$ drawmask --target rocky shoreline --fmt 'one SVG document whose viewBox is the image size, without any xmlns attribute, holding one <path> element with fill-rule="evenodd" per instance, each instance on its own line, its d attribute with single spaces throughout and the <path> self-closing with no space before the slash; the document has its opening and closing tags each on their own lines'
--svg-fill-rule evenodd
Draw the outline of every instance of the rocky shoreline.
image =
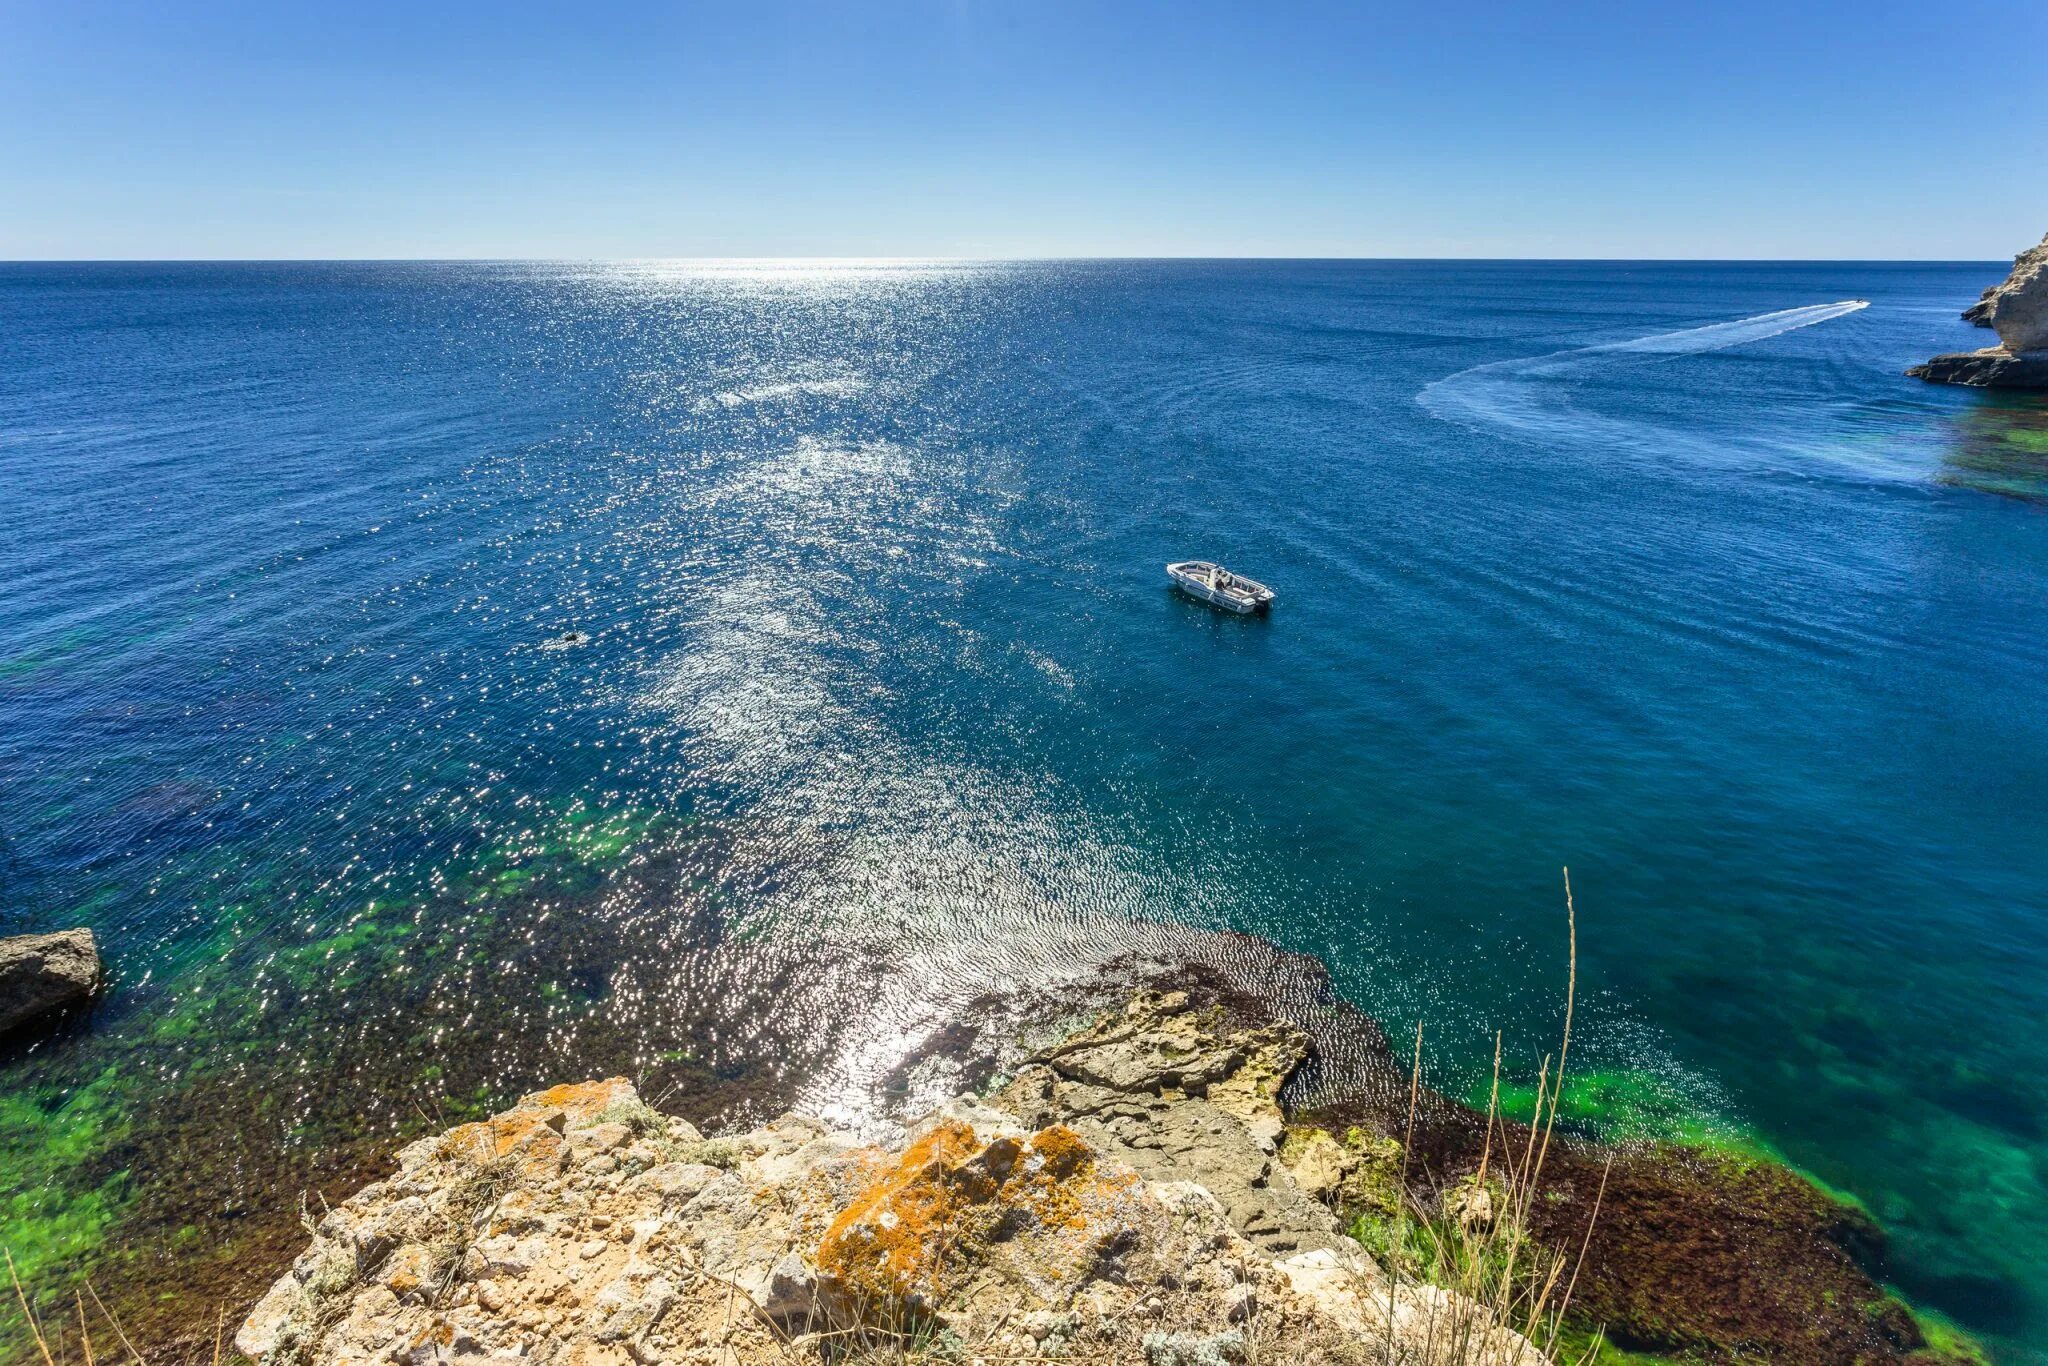
<svg viewBox="0 0 2048 1366">
<path fill-rule="evenodd" d="M 888 1360 L 1088 1360 L 1162 1364 L 1545 1360 L 1544 1351 L 1605 1336 L 1601 1352 L 1819 1363 L 1966 1362 L 1976 1350 L 1926 1329 L 1882 1284 L 1883 1234 L 1868 1216 L 1775 1163 L 1734 1152 L 1650 1144 L 1616 1148 L 1478 1113 L 1417 1083 L 1373 1022 L 1334 996 L 1319 964 L 1236 934 L 1195 939 L 1183 961 L 1119 961 L 1064 991 L 988 997 L 943 1042 L 947 1072 L 965 1091 L 885 1135 L 855 1133 L 800 1115 L 708 1139 L 687 1119 L 653 1111 L 624 1079 L 560 1086 L 403 1150 L 397 1173 L 310 1217 L 313 1241 L 240 1328 L 236 1345 L 267 1365 L 386 1361 L 760 1362 Z M 1475 1290 L 1417 1249 L 1487 1245 L 1491 1229 L 1527 1230 L 1529 1263 L 1568 1269 L 1570 1308 L 1562 1325 Z M 1546 1158 L 1525 1198 L 1517 1185 L 1540 1141 Z"/>
<path fill-rule="evenodd" d="M 2035 390 L 2048 388 L 2048 234 L 2039 245 L 2019 254 L 2007 279 L 1986 289 L 1980 299 L 1961 314 L 1966 322 L 1993 329 L 1999 336 L 1998 345 L 1974 351 L 1943 354 L 1910 369 L 1905 373 L 1934 382 L 1989 388 Z"/>
</svg>

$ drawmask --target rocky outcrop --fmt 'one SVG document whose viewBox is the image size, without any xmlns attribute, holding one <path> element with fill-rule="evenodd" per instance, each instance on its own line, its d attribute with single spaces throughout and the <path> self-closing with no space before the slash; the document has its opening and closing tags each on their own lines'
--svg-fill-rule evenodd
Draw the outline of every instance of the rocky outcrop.
<svg viewBox="0 0 2048 1366">
<path fill-rule="evenodd" d="M 2024 292 L 2027 282 L 2037 278 L 2048 265 L 2048 234 L 2044 234 L 2043 242 L 2016 255 L 2012 269 L 2005 280 L 1984 290 L 1978 301 L 1962 313 L 1963 320 L 1979 326 L 1994 328 L 2000 308 L 2010 296 Z M 2017 314 L 2009 314 L 2008 325 L 2020 322 Z M 2001 331 L 2001 342 L 2010 345 L 2012 341 Z M 2014 349 L 2029 349 L 2023 345 Z"/>
<path fill-rule="evenodd" d="M 1182 994 L 1151 994 L 1039 1056 L 987 1099 L 956 1098 L 880 1144 L 798 1116 L 709 1143 L 687 1122 L 651 1111 L 623 1079 L 562 1087 L 528 1097 L 512 1110 L 405 1148 L 396 1174 L 317 1217 L 312 1245 L 262 1300 L 235 1338 L 243 1353 L 278 1366 L 365 1360 L 781 1363 L 853 1359 L 864 1345 L 923 1359 L 1078 1360 L 1144 1363 L 1358 1363 L 1429 1359 L 1431 1341 L 1467 1342 L 1466 1361 L 1509 1363 L 1530 1348 L 1476 1305 L 1436 1288 L 1392 1282 L 1278 1158 L 1281 1088 L 1309 1051 L 1307 1037 L 1281 1022 L 1243 1030 Z"/>
<path fill-rule="evenodd" d="M 1415 1249 L 1499 1224 L 1511 1200 L 1497 1173 L 1534 1153 L 1538 1135 L 1415 1084 L 1374 1023 L 1333 996 L 1317 964 L 1239 936 L 1210 936 L 1198 957 L 1127 965 L 1119 1004 L 1091 1006 L 1075 1029 L 1072 996 L 989 997 L 968 1014 L 980 1023 L 951 1036 L 972 1093 L 945 1101 L 885 1140 L 796 1115 L 710 1141 L 685 1120 L 656 1113 L 621 1079 L 557 1088 L 402 1151 L 397 1173 L 315 1218 L 313 1243 L 246 1320 L 236 1344 L 266 1366 L 527 1358 L 545 1362 L 1061 1361 L 1277 1364 L 1541 1360 L 1474 1300 L 1437 1285 Z M 1520 1264 L 1567 1268 L 1575 1332 L 1604 1331 L 1614 1346 L 1694 1360 L 1761 1359 L 1827 1366 L 1954 1366 L 1977 1359 L 1966 1346 L 1932 1348 L 1914 1316 L 1881 1286 L 1882 1234 L 1868 1216 L 1776 1163 L 1737 1151 L 1648 1144 L 1606 1148 L 1558 1131 L 1520 1225 L 1533 1239 Z M 1040 1028 L 1030 1001 L 1054 1000 L 1066 1027 Z"/>
<path fill-rule="evenodd" d="M 2048 352 L 2019 356 L 2001 346 L 1967 352 L 1942 354 L 1908 370 L 1907 375 L 1934 382 L 1982 388 L 2025 390 L 2048 389 Z"/>
<path fill-rule="evenodd" d="M 77 929 L 57 933 L 0 938 L 0 1036 L 90 996 L 100 981 L 101 965 L 92 931 Z"/>
<path fill-rule="evenodd" d="M 2048 389 L 2048 235 L 2041 244 L 2017 256 L 2012 271 L 2004 281 L 1986 290 L 1981 299 L 1962 314 L 1966 321 L 1992 328 L 1999 336 L 1999 346 L 1976 351 L 1940 355 L 1906 373 L 1932 381 L 1991 388 Z"/>
</svg>

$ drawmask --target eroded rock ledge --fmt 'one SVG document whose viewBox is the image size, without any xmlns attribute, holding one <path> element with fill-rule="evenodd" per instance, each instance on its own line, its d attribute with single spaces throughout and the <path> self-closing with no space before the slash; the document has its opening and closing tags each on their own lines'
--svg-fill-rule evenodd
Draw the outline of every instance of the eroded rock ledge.
<svg viewBox="0 0 2048 1366">
<path fill-rule="evenodd" d="M 1963 313 L 1964 320 L 1993 329 L 1999 336 L 1999 345 L 1975 351 L 1943 354 L 1908 370 L 1907 374 L 1932 381 L 1978 387 L 2017 389 L 2048 389 L 2048 234 L 2041 244 L 2016 256 L 2012 271 L 2004 281 L 1985 290 L 1982 298 Z"/>
<path fill-rule="evenodd" d="M 403 1150 L 397 1173 L 314 1218 L 313 1242 L 239 1330 L 236 1345 L 268 1366 L 529 1359 L 578 1363 L 845 1362 L 915 1344 L 914 1360 L 1078 1360 L 1183 1365 L 1541 1360 L 1478 1305 L 1373 1258 L 1352 1236 L 1388 1219 L 1472 1218 L 1482 1145 L 1527 1139 L 1425 1089 L 1416 1098 L 1376 1028 L 1290 958 L 1224 947 L 1245 975 L 1293 984 L 1256 996 L 1199 962 L 1034 1047 L 986 1052 L 1006 1070 L 878 1143 L 797 1115 L 719 1139 L 647 1107 L 623 1079 L 562 1086 Z M 1633 1349 L 1827 1364 L 1953 1361 L 1928 1347 L 1913 1317 L 1870 1277 L 1883 1240 L 1869 1219 L 1773 1164 L 1657 1147 L 1610 1152 L 1565 1142 L 1531 1221 L 1539 1236 L 1576 1249 L 1601 1185 L 1607 1194 L 1578 1287 L 1586 1325 Z M 1414 1102 L 1417 1128 L 1406 1156 L 1399 1138 Z"/>
<path fill-rule="evenodd" d="M 1028 1063 L 987 1099 L 957 1098 L 919 1119 L 896 1144 L 871 1144 L 812 1120 L 789 1116 L 747 1133 L 707 1142 L 687 1121 L 653 1112 L 621 1078 L 530 1095 L 511 1111 L 406 1148 L 397 1174 L 320 1216 L 312 1246 L 262 1300 L 235 1340 L 248 1355 L 276 1363 L 521 1358 L 586 1362 L 779 1362 L 838 1359 L 856 1346 L 906 1336 L 935 1351 L 1159 1363 L 1379 1361 L 1368 1344 L 1421 1344 L 1457 1329 L 1486 1343 L 1481 1358 L 1510 1362 L 1526 1345 L 1471 1304 L 1421 1285 L 1395 1285 L 1279 1159 L 1281 1089 L 1310 1054 L 1309 1037 L 1283 1022 L 1229 1030 L 1222 1011 L 1178 993 L 1150 993 Z"/>
</svg>

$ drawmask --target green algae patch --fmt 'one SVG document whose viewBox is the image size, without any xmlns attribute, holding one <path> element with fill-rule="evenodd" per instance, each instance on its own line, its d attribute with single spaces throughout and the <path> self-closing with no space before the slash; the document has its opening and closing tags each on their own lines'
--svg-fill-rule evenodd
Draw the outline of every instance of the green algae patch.
<svg viewBox="0 0 2048 1366">
<path fill-rule="evenodd" d="M 1950 429 L 1939 482 L 2033 502 L 2048 501 L 2048 412 L 2034 406 L 1991 404 L 1976 408 L 1961 416 Z"/>
<path fill-rule="evenodd" d="M 1671 1366 L 1675 1362 L 1689 1362 L 1697 1359 L 1686 1355 L 1667 1355 L 1634 1351 L 1616 1346 L 1603 1333 L 1580 1324 L 1569 1324 L 1560 1331 L 1556 1344 L 1555 1360 L 1578 1366 Z"/>
<path fill-rule="evenodd" d="M 1753 1133 L 1714 1130 L 1690 1141 L 1677 1142 L 1672 1145 L 1729 1179 L 1739 1179 L 1765 1168 L 1791 1175 L 1822 1200 L 1877 1227 L 1878 1219 L 1865 1201 L 1853 1193 L 1836 1186 L 1787 1157 L 1773 1145 Z"/>
<path fill-rule="evenodd" d="M 1702 1144 L 1718 1143 L 1736 1132 L 1707 1114 L 1671 1079 L 1653 1070 L 1608 1067 L 1567 1075 L 1558 1104 L 1558 1124 L 1608 1142 L 1650 1141 Z M 1498 1113 L 1517 1123 L 1530 1123 L 1537 1113 L 1537 1088 L 1534 1078 L 1502 1078 L 1499 1086 Z M 1461 1098 L 1472 1109 L 1484 1114 L 1492 1091 L 1490 1078 L 1467 1090 Z"/>
<path fill-rule="evenodd" d="M 1910 1316 L 1926 1345 L 1925 1352 L 1931 1359 L 1928 1366 L 1991 1366 L 1991 1358 L 1984 1348 L 1967 1332 L 1944 1317 L 1931 1311 L 1917 1308 L 1894 1296 L 1893 1301 Z"/>
<path fill-rule="evenodd" d="M 27 1090 L 0 1095 L 0 1171 L 8 1172 L 10 1191 L 0 1198 L 0 1246 L 8 1249 L 25 1284 L 38 1285 L 64 1274 L 98 1248 L 108 1228 L 119 1218 L 127 1202 L 129 1182 L 126 1170 L 108 1170 L 110 1157 L 127 1133 L 127 1122 L 119 1100 L 117 1070 L 111 1066 L 83 1086 L 65 1093 Z"/>
</svg>

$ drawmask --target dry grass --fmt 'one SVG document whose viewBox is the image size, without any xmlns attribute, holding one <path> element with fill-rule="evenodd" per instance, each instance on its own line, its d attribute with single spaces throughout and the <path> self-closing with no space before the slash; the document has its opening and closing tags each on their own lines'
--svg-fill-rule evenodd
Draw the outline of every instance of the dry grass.
<svg viewBox="0 0 2048 1366">
<path fill-rule="evenodd" d="M 1579 1366 L 1600 1354 L 1599 1338 L 1574 1356 L 1565 1347 L 1564 1325 L 1606 1190 L 1606 1171 L 1575 1255 L 1535 1242 L 1529 1234 L 1530 1215 L 1539 1194 L 1563 1092 L 1576 998 L 1576 915 L 1567 868 L 1564 872 L 1568 935 L 1568 976 L 1562 1037 L 1555 1058 L 1545 1057 L 1539 1072 L 1536 1110 L 1518 1155 L 1499 1110 L 1501 1035 L 1496 1038 L 1485 1142 L 1477 1172 L 1447 1189 L 1437 1186 L 1419 1199 L 1405 1183 L 1421 1079 L 1422 1031 L 1418 1025 L 1402 1166 L 1405 1207 L 1373 1240 L 1384 1268 L 1397 1286 L 1450 1291 L 1451 1297 L 1421 1296 L 1426 1306 L 1419 1334 L 1411 1328 L 1405 1348 L 1396 1338 L 1392 1313 L 1379 1359 L 1391 1366 L 1520 1366 L 1564 1362 Z M 1504 1328 L 1520 1336 L 1521 1344 L 1497 1331 Z"/>
<path fill-rule="evenodd" d="M 67 1316 L 46 1326 L 35 1314 L 18 1275 L 10 1252 L 4 1254 L 13 1295 L 42 1366 L 99 1366 L 103 1362 L 133 1361 L 138 1366 L 146 1366 L 146 1360 L 130 1340 L 118 1317 L 107 1307 L 88 1278 L 74 1292 L 77 1321 L 77 1337 L 72 1339 Z M 88 1297 L 124 1354 L 109 1357 L 95 1351 L 87 1306 Z M 220 1332 L 224 1325 L 224 1309 L 219 1317 L 213 1351 L 213 1366 L 219 1366 L 222 1345 Z"/>
</svg>

